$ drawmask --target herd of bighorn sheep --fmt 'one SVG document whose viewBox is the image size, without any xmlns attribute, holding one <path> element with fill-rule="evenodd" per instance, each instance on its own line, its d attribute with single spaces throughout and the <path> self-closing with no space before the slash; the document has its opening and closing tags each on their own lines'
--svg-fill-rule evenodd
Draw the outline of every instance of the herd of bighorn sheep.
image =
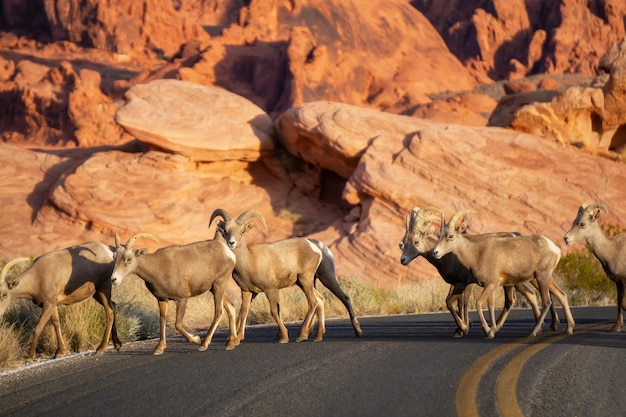
<svg viewBox="0 0 626 417">
<path fill-rule="evenodd" d="M 58 306 L 77 303 L 91 297 L 103 306 L 106 314 L 106 325 L 102 340 L 95 352 L 104 353 L 111 337 L 118 351 L 122 345 L 117 333 L 112 288 L 130 275 L 138 276 L 158 301 L 160 322 L 160 339 L 153 354 L 162 354 L 166 346 L 166 320 L 167 304 L 171 299 L 176 305 L 175 329 L 190 342 L 200 345 L 199 350 L 207 350 L 225 310 L 229 321 L 229 334 L 226 349 L 232 350 L 244 340 L 247 317 L 251 301 L 260 293 L 264 293 L 269 301 L 271 314 L 278 325 L 278 342 L 287 343 L 289 339 L 280 311 L 280 290 L 297 284 L 307 298 L 308 309 L 296 340 L 307 340 L 317 319 L 316 341 L 321 341 L 325 331 L 324 298 L 315 287 L 318 280 L 345 305 L 357 338 L 362 331 L 350 298 L 342 289 L 336 277 L 334 258 L 329 248 L 319 240 L 295 237 L 269 243 L 246 244 L 245 233 L 257 224 L 268 230 L 264 217 L 257 210 L 246 210 L 235 218 L 219 207 L 210 215 L 209 226 L 218 218 L 214 239 L 182 245 L 166 246 L 152 253 L 133 247 L 138 239 L 159 240 L 150 233 L 136 233 L 122 245 L 116 233 L 114 246 L 91 242 L 46 253 L 36 258 L 26 270 L 9 279 L 7 274 L 16 265 L 30 261 L 30 257 L 10 260 L 0 271 L 0 318 L 15 299 L 28 299 L 43 308 L 26 358 L 34 358 L 43 327 L 51 320 L 57 337 L 56 357 L 68 353 L 59 322 Z M 561 250 L 553 241 L 542 235 L 526 236 L 511 232 L 472 235 L 465 233 L 468 226 L 464 216 L 475 211 L 464 210 L 454 214 L 447 222 L 443 212 L 435 206 L 413 209 L 406 219 L 405 233 L 400 243 L 402 265 L 407 265 L 420 255 L 433 265 L 450 288 L 445 303 L 457 326 L 453 337 L 466 337 L 470 328 L 468 307 L 471 284 L 479 284 L 483 289 L 475 304 L 482 330 L 487 338 L 493 338 L 502 327 L 515 301 L 515 288 L 527 299 L 536 318 L 530 336 L 540 335 L 548 310 L 552 318 L 551 330 L 557 330 L 559 320 L 552 299 L 556 298 L 562 307 L 567 323 L 566 333 L 572 334 L 575 326 L 566 294 L 553 280 L 553 273 L 561 257 Z M 596 220 L 608 209 L 602 204 L 582 204 L 564 240 L 568 246 L 584 239 L 617 289 L 617 320 L 611 331 L 620 331 L 623 325 L 622 309 L 626 310 L 626 234 L 610 237 L 604 234 Z M 214 307 L 213 321 L 203 340 L 184 329 L 183 320 L 188 299 L 207 292 L 213 293 Z M 242 299 L 239 315 L 226 294 L 226 286 L 233 280 L 240 287 Z M 504 307 L 499 317 L 495 318 L 495 292 L 500 285 L 504 291 Z M 542 304 L 540 308 L 535 290 L 539 292 Z M 489 312 L 488 321 L 483 311 L 486 307 Z M 434 223 L 440 221 L 438 231 Z"/>
</svg>

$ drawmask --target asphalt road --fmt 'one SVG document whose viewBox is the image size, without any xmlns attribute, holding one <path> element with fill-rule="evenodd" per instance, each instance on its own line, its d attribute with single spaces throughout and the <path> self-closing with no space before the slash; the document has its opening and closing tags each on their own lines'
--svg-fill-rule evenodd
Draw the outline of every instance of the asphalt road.
<svg viewBox="0 0 626 417">
<path fill-rule="evenodd" d="M 484 339 L 474 313 L 474 326 L 466 338 L 453 340 L 454 323 L 448 313 L 361 318 L 363 337 L 356 339 L 348 320 L 329 320 L 324 342 L 309 341 L 280 345 L 274 342 L 276 326 L 250 327 L 243 343 L 233 351 L 224 351 L 226 331 L 218 332 L 207 352 L 198 352 L 195 346 L 178 337 L 170 338 L 164 356 L 152 356 L 155 340 L 125 344 L 120 353 L 110 350 L 102 356 L 79 355 L 35 365 L 19 371 L 0 373 L 0 416 L 16 416 L 366 416 L 626 416 L 626 400 L 624 380 L 626 373 L 626 333 L 608 333 L 617 308 L 577 308 L 572 311 L 578 323 L 574 336 L 566 336 L 562 329 L 533 338 L 526 337 L 532 326 L 531 312 L 524 310 L 514 310 L 502 331 L 492 340 Z M 298 326 L 288 326 L 293 340 Z"/>
</svg>

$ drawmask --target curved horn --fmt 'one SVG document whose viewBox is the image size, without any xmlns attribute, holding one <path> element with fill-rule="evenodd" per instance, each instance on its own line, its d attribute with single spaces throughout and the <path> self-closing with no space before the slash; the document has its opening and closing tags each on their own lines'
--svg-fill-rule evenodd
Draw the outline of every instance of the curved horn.
<svg viewBox="0 0 626 417">
<path fill-rule="evenodd" d="M 158 238 L 157 238 L 153 235 L 149 233 L 139 233 L 137 234 L 136 234 L 127 240 L 126 245 L 125 243 L 126 248 L 131 248 L 136 240 L 140 239 L 141 238 L 148 238 L 156 242 L 159 242 Z"/>
<path fill-rule="evenodd" d="M 213 221 L 216 217 L 222 217 L 225 222 L 229 222 L 232 218 L 224 209 L 218 208 L 216 209 L 215 209 L 210 218 L 210 223 L 209 221 L 208 227 L 210 228 L 211 225 Z"/>
<path fill-rule="evenodd" d="M 118 233 L 116 231 L 115 233 L 115 237 L 114 235 L 115 243 L 115 247 L 118 248 L 122 245 L 121 244 Z"/>
<path fill-rule="evenodd" d="M 409 214 L 406 218 L 406 230 L 410 230 L 412 229 L 416 219 L 420 210 L 419 207 L 414 207 L 411 211 L 410 216 Z"/>
<path fill-rule="evenodd" d="M 0 272 L 0 283 L 5 282 L 6 278 L 6 276 L 12 267 L 22 262 L 30 261 L 30 258 L 23 257 L 21 258 L 17 258 L 10 261 L 6 263 Z"/>
<path fill-rule="evenodd" d="M 415 229 L 416 227 L 415 221 L 418 219 L 425 218 L 424 213 L 429 211 L 433 211 L 441 213 L 440 209 L 434 206 L 427 206 L 420 209 L 419 207 L 414 207 L 411 212 L 410 218 L 407 216 L 407 230 L 411 228 Z M 435 220 L 431 217 L 425 216 L 430 218 L 430 221 Z"/>
<path fill-rule="evenodd" d="M 472 210 L 462 210 L 453 215 L 448 224 L 454 227 L 455 227 L 456 222 L 463 216 L 466 214 L 474 213 L 478 213 L 476 211 Z"/>
<path fill-rule="evenodd" d="M 433 214 L 419 218 L 413 225 L 413 230 L 415 231 L 419 230 L 422 226 L 427 225 L 428 225 L 433 221 L 439 219 L 439 216 L 437 216 Z"/>
<path fill-rule="evenodd" d="M 267 231 L 267 225 L 265 220 L 261 213 L 255 210 L 251 209 L 252 210 L 247 210 L 240 214 L 237 220 L 243 223 L 245 223 L 251 218 L 255 218 L 260 221 L 260 222 L 263 226 L 263 227 L 266 233 Z"/>
<path fill-rule="evenodd" d="M 603 210 L 607 215 L 608 213 L 608 208 L 603 204 L 583 204 L 582 207 L 585 210 L 583 211 L 589 212 L 595 209 L 599 209 Z"/>
<path fill-rule="evenodd" d="M 423 216 L 425 212 L 430 211 L 434 211 L 440 213 L 441 213 L 441 211 L 438 207 L 434 206 L 428 206 L 421 208 L 418 212 L 418 216 Z"/>
</svg>

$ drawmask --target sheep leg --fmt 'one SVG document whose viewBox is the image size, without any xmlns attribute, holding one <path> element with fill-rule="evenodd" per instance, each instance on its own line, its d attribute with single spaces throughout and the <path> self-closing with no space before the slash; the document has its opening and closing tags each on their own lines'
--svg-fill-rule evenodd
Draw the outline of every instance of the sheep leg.
<svg viewBox="0 0 626 417">
<path fill-rule="evenodd" d="M 362 332 L 361 327 L 351 303 L 350 297 L 342 290 L 337 280 L 334 270 L 331 270 L 330 266 L 326 267 L 326 263 L 322 263 L 319 268 L 316 274 L 317 277 L 323 285 L 327 288 L 340 300 L 347 310 L 353 327 L 355 332 L 356 337 L 361 336 Z"/>
<path fill-rule="evenodd" d="M 95 353 L 100 354 L 105 352 L 107 348 L 109 339 L 112 334 L 115 347 L 119 352 L 122 344 L 118 337 L 115 322 L 115 305 L 107 295 L 102 292 L 97 292 L 93 297 L 98 303 L 102 305 L 105 311 L 106 319 L 106 326 L 102 341 L 98 348 L 97 348 Z"/>
<path fill-rule="evenodd" d="M 472 293 L 471 286 L 466 285 L 465 289 L 463 292 L 463 297 L 459 299 L 459 303 L 463 305 L 459 305 L 459 309 L 462 313 L 463 322 L 467 324 L 468 331 L 471 326 L 471 322 L 469 316 L 469 304 L 471 293 Z"/>
<path fill-rule="evenodd" d="M 188 298 L 183 298 L 175 301 L 176 305 L 176 310 L 175 329 L 181 334 L 190 342 L 196 344 L 200 344 L 201 338 L 197 335 L 192 335 L 184 328 L 183 323 L 184 315 L 185 315 Z"/>
<path fill-rule="evenodd" d="M 560 322 L 558 315 L 555 304 L 551 303 L 550 309 L 551 315 L 551 323 L 550 330 L 553 331 L 559 330 L 558 329 Z M 550 285 L 550 293 L 554 295 L 555 291 L 559 291 L 564 294 L 564 292 L 552 281 Z M 536 279 L 532 279 L 531 282 L 533 286 L 537 289 L 539 288 Z"/>
<path fill-rule="evenodd" d="M 551 281 L 549 289 L 549 293 L 555 296 L 561 305 L 563 309 L 566 318 L 567 324 L 566 332 L 569 334 L 573 334 L 575 323 L 573 316 L 571 312 L 568 300 L 567 295 L 554 281 Z M 551 313 L 554 309 L 553 318 L 556 314 L 556 309 L 552 301 L 551 306 Z M 558 326 L 558 316 L 556 316 L 556 323 Z M 554 318 L 553 321 L 554 324 Z"/>
<path fill-rule="evenodd" d="M 503 325 L 511 310 L 516 301 L 516 297 L 514 289 L 517 288 L 519 289 L 517 290 L 523 293 L 524 290 L 520 290 L 517 286 L 504 286 L 503 288 L 505 297 L 504 302 L 504 306 L 502 311 L 496 322 L 496 333 L 502 329 Z M 525 288 L 526 288 L 523 284 L 518 286 Z M 535 298 L 535 306 L 536 304 L 536 296 Z"/>
<path fill-rule="evenodd" d="M 231 350 L 240 344 L 239 340 L 237 336 L 236 327 L 236 311 L 235 307 L 228 297 L 224 293 L 223 301 L 227 314 L 229 322 L 229 337 L 227 343 L 226 350 Z"/>
<path fill-rule="evenodd" d="M 160 325 L 160 340 L 153 352 L 153 355 L 161 355 L 166 347 L 166 317 L 168 305 L 166 300 L 158 300 L 159 311 Z"/>
<path fill-rule="evenodd" d="M 539 288 L 540 295 L 542 300 L 542 310 L 540 316 L 536 319 L 536 323 L 533 329 L 530 334 L 530 336 L 536 336 L 541 334 L 544 321 L 548 311 L 551 307 L 552 302 L 549 289 L 551 281 L 551 276 L 538 276 L 537 281 Z M 566 298 L 564 300 L 565 304 L 563 304 L 563 300 L 560 299 L 567 316 L 567 312 L 569 309 Z M 569 330 L 569 323 L 568 328 Z"/>
<path fill-rule="evenodd" d="M 476 303 L 477 305 L 477 310 L 481 324 L 481 326 L 485 334 L 486 338 L 490 339 L 495 336 L 495 313 L 491 316 L 492 322 L 492 326 L 490 327 L 485 319 L 483 311 L 483 307 L 486 301 L 490 310 L 495 307 L 491 301 L 495 290 L 495 284 L 486 284 L 483 290 Z"/>
<path fill-rule="evenodd" d="M 270 311 L 278 326 L 279 343 L 283 344 L 289 341 L 287 328 L 285 326 L 280 314 L 280 304 L 279 302 L 280 298 L 279 289 L 270 289 L 265 292 L 268 299 L 270 306 Z"/>
<path fill-rule="evenodd" d="M 448 295 L 446 298 L 446 305 L 453 317 L 457 325 L 457 328 L 454 333 L 453 337 L 457 338 L 468 334 L 469 330 L 469 326 L 465 320 L 465 316 L 469 314 L 463 311 L 464 307 L 462 306 L 459 313 L 456 306 L 465 303 L 465 290 L 468 286 L 459 283 L 455 285 L 451 285 Z"/>
<path fill-rule="evenodd" d="M 295 342 L 300 342 L 308 338 L 313 321 L 313 315 L 318 311 L 318 332 L 316 338 L 317 341 L 322 340 L 323 330 L 320 335 L 320 329 L 324 329 L 323 322 L 319 322 L 320 310 L 322 317 L 324 316 L 323 305 L 324 299 L 314 287 L 312 281 L 304 285 L 299 280 L 298 284 L 305 294 L 308 305 L 308 310 L 305 318 L 303 322 L 298 336 Z"/>
<path fill-rule="evenodd" d="M 623 324 L 623 316 L 622 309 L 626 309 L 626 301 L 625 297 L 626 289 L 626 283 L 618 279 L 615 280 L 617 291 L 617 316 L 616 323 L 611 327 L 611 332 L 618 332 L 622 330 Z"/>
<path fill-rule="evenodd" d="M 325 307 L 324 305 L 325 301 L 323 296 L 315 288 L 314 290 L 315 296 L 317 300 L 317 307 L 318 327 L 316 336 L 314 341 L 321 341 L 326 330 L 325 325 Z M 312 319 L 311 322 L 312 325 Z"/>
<path fill-rule="evenodd" d="M 247 318 L 249 311 L 250 305 L 253 298 L 253 292 L 243 291 L 242 289 L 242 301 L 239 315 L 237 319 L 237 337 L 239 341 L 243 341 L 245 334 L 245 327 Z"/>
<path fill-rule="evenodd" d="M 31 346 L 27 355 L 27 359 L 33 359 L 35 356 L 37 344 L 40 336 L 45 326 L 48 322 L 52 316 L 53 312 L 57 307 L 50 304 L 44 304 L 40 318 L 35 328 L 32 341 Z M 57 334 L 57 340 L 58 346 L 57 353 L 62 350 L 65 350 L 65 344 L 61 334 L 59 339 L 60 331 Z M 57 315 L 58 318 L 58 312 Z M 56 332 L 56 326 L 55 329 Z"/>
<path fill-rule="evenodd" d="M 67 353 L 67 349 L 62 333 L 60 323 L 58 307 L 56 306 L 52 309 L 51 320 L 56 334 L 58 347 L 54 357 L 57 358 L 63 356 Z"/>
<path fill-rule="evenodd" d="M 224 294 L 224 290 L 214 286 L 211 290 L 213 294 L 214 304 L 214 317 L 211 325 L 205 336 L 204 340 L 202 344 L 198 350 L 202 351 L 207 350 L 209 344 L 210 344 L 215 331 L 216 330 L 223 315 L 224 305 L 223 306 Z M 231 350 L 233 349 L 228 349 L 228 345 L 226 350 Z"/>
</svg>

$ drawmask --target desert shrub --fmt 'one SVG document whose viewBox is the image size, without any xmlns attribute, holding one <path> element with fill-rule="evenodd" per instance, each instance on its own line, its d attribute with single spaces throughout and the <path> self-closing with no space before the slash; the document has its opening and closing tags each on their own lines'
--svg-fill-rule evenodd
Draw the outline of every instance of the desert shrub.
<svg viewBox="0 0 626 417">
<path fill-rule="evenodd" d="M 15 324 L 11 324 L 4 322 L 0 322 L 0 370 L 2 370 L 14 367 L 19 364 L 23 356 L 23 351 L 20 343 L 21 337 L 19 330 Z"/>
<path fill-rule="evenodd" d="M 616 298 L 616 291 L 615 284 L 607 277 L 600 264 L 588 248 L 586 248 L 568 254 L 562 258 L 555 272 L 555 277 L 558 283 L 563 285 L 568 294 L 569 300 L 572 305 L 604 305 L 611 304 Z"/>
</svg>

